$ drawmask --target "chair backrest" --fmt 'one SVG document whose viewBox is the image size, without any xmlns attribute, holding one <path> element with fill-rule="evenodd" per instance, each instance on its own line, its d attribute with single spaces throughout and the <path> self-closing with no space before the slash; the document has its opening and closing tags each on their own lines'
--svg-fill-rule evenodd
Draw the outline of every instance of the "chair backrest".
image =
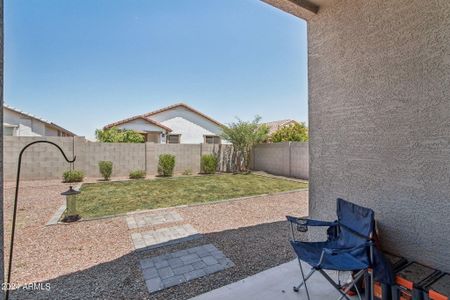
<svg viewBox="0 0 450 300">
<path fill-rule="evenodd" d="M 374 218 L 374 210 L 360 206 L 340 198 L 337 198 L 337 215 L 341 230 L 340 237 L 346 245 L 356 245 L 371 238 L 374 231 L 374 227 L 375 223 Z"/>
</svg>

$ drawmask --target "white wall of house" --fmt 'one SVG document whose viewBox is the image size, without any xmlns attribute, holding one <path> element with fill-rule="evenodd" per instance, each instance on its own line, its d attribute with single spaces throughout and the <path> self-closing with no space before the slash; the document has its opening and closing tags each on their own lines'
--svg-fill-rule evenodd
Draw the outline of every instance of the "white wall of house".
<svg viewBox="0 0 450 300">
<path fill-rule="evenodd" d="M 183 107 L 178 107 L 150 116 L 150 118 L 172 129 L 171 134 L 181 134 L 180 143 L 191 144 L 204 143 L 204 135 L 220 135 L 222 131 L 221 127 L 209 120 Z"/>
<path fill-rule="evenodd" d="M 22 136 L 62 136 L 67 134 L 58 127 L 32 116 L 4 107 L 3 111 L 4 115 L 3 131 L 5 135 Z"/>
<path fill-rule="evenodd" d="M 123 124 L 117 125 L 116 127 L 120 129 L 125 129 L 138 131 L 153 132 L 151 131 L 161 132 L 165 132 L 165 130 L 153 124 L 142 119 L 136 119 Z"/>
<path fill-rule="evenodd" d="M 61 134 L 62 133 L 58 130 L 54 128 L 47 125 L 46 127 L 45 125 L 45 136 L 60 136 Z"/>
<path fill-rule="evenodd" d="M 11 125 L 17 126 L 15 132 L 15 136 L 45 136 L 46 132 L 46 124 L 43 122 L 25 115 L 16 112 L 8 109 L 4 109 L 4 123 Z"/>
</svg>

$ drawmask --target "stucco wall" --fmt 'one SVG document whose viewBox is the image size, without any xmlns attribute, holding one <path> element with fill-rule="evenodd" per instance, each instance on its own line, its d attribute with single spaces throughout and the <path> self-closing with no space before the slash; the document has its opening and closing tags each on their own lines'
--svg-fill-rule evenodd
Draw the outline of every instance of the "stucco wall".
<svg viewBox="0 0 450 300">
<path fill-rule="evenodd" d="M 181 134 L 180 143 L 185 144 L 198 144 L 204 142 L 204 135 L 220 135 L 222 131 L 218 125 L 195 113 L 183 107 L 178 107 L 150 116 L 150 118 L 168 127 L 173 130 L 168 134 Z M 141 131 L 158 131 L 165 132 L 165 130 L 144 120 L 138 119 L 116 126 L 121 129 L 129 129 Z M 165 143 L 165 138 L 162 138 L 160 142 Z"/>
<path fill-rule="evenodd" d="M 23 115 L 11 110 L 5 108 L 3 109 L 4 115 L 4 122 L 9 124 L 18 126 L 16 130 L 16 136 L 37 136 L 44 135 L 45 131 L 45 124 L 39 124 L 39 121 Z"/>
<path fill-rule="evenodd" d="M 401 0 L 393 1 L 371 0 L 340 0 L 333 5 L 321 7 L 317 16 L 311 19 L 308 25 L 309 61 L 310 186 L 310 213 L 312 217 L 333 219 L 335 215 L 335 198 L 342 197 L 374 209 L 378 220 L 384 247 L 391 251 L 428 265 L 450 272 L 450 216 L 450 0 L 425 1 L 421 0 Z"/>
<path fill-rule="evenodd" d="M 39 120 L 6 108 L 3 109 L 4 118 L 4 122 L 8 124 L 18 126 L 15 131 L 16 136 L 59 136 L 59 130 L 50 126 L 47 124 Z"/>
<path fill-rule="evenodd" d="M 171 134 L 181 134 L 181 143 L 193 144 L 204 143 L 204 135 L 220 135 L 221 129 L 218 125 L 187 109 L 182 107 L 176 107 L 176 108 L 159 113 L 151 116 L 151 118 L 172 129 Z"/>
</svg>

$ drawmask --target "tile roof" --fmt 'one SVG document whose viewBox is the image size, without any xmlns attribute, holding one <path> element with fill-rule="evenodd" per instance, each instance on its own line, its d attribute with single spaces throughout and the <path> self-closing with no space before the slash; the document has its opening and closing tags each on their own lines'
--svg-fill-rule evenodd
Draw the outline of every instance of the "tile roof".
<svg viewBox="0 0 450 300">
<path fill-rule="evenodd" d="M 297 121 L 290 119 L 283 119 L 285 120 L 270 121 L 272 122 L 263 123 L 263 124 L 268 126 L 269 128 L 269 134 L 271 134 L 275 132 L 281 127 L 294 123 L 297 123 Z"/>
</svg>

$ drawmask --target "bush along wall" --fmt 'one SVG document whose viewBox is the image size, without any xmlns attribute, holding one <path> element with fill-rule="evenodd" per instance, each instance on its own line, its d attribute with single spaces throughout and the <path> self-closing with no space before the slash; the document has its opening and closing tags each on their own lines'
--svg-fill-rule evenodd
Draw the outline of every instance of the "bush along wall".
<svg viewBox="0 0 450 300">
<path fill-rule="evenodd" d="M 201 160 L 201 172 L 207 174 L 213 174 L 216 172 L 218 164 L 218 157 L 213 154 L 205 154 L 207 155 L 202 155 Z"/>
<path fill-rule="evenodd" d="M 105 181 L 108 181 L 110 178 L 112 174 L 113 163 L 110 161 L 100 161 L 99 164 L 99 170 Z"/>
<path fill-rule="evenodd" d="M 158 174 L 161 176 L 172 176 L 175 166 L 175 156 L 170 154 L 162 154 L 159 156 L 158 169 Z"/>
</svg>

